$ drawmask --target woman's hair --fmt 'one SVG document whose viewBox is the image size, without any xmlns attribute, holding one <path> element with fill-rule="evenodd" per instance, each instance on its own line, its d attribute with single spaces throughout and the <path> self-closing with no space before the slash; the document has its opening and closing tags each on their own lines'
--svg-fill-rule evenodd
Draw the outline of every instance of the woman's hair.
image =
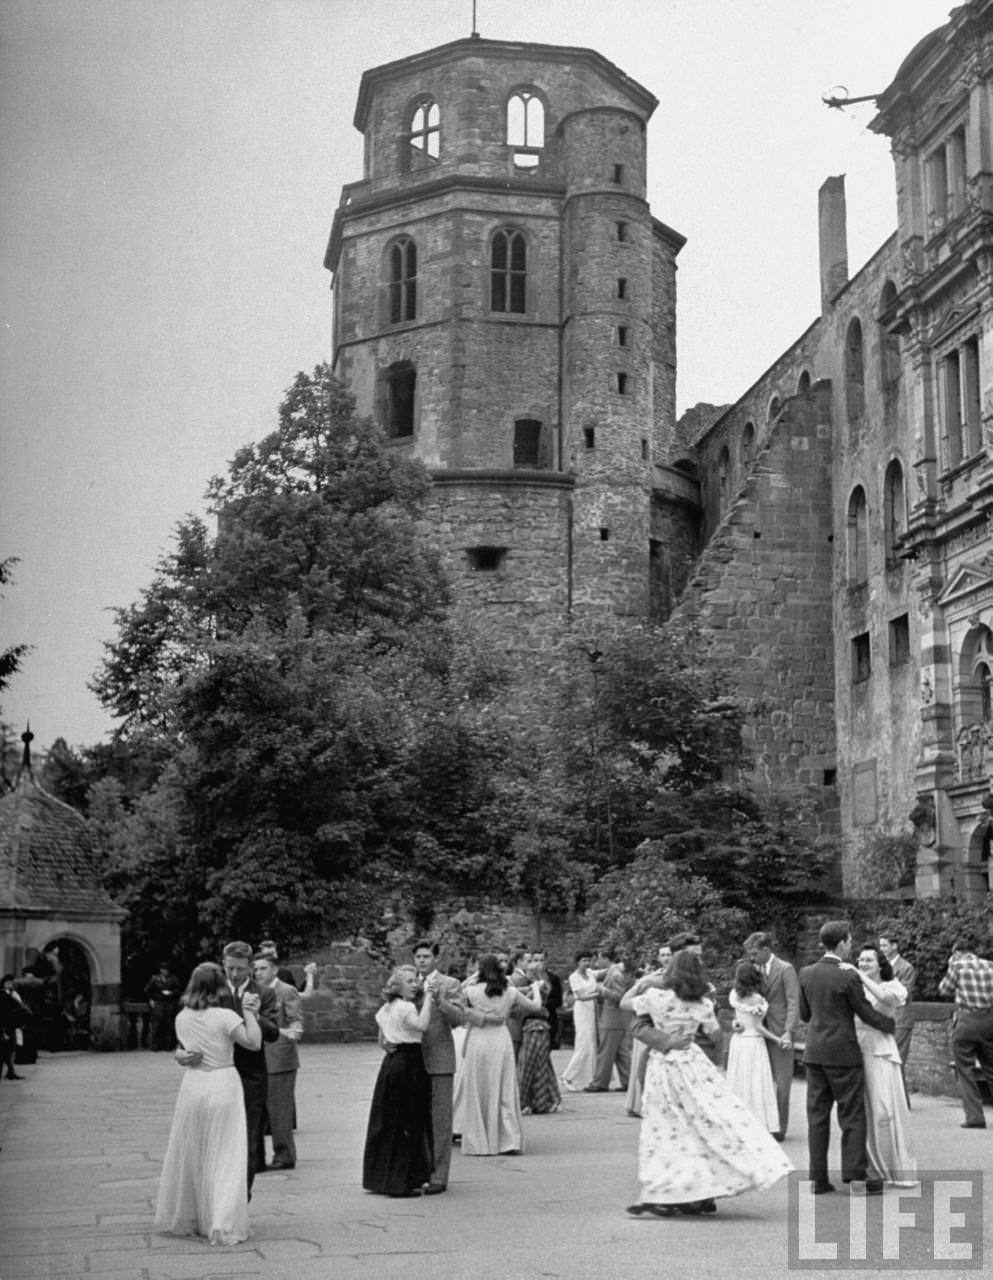
<svg viewBox="0 0 993 1280">
<path fill-rule="evenodd" d="M 677 997 L 687 1002 L 692 1002 L 698 1000 L 708 993 L 709 986 L 704 976 L 701 959 L 696 953 L 684 950 L 676 953 L 669 963 L 662 979 L 663 988 L 672 989 Z"/>
<path fill-rule="evenodd" d="M 882 953 L 876 940 L 870 940 L 863 943 L 859 948 L 859 953 L 866 951 L 871 951 L 875 953 L 879 964 L 880 975 L 880 979 L 885 982 L 891 981 L 894 977 L 892 966 L 889 961 Z"/>
<path fill-rule="evenodd" d="M 409 965 L 400 965 L 392 970 L 382 990 L 382 998 L 385 1003 L 389 1003 L 398 998 L 403 998 L 404 994 L 401 985 L 404 976 L 417 972 Z"/>
<path fill-rule="evenodd" d="M 485 985 L 485 995 L 492 997 L 500 995 L 506 990 L 508 983 L 508 978 L 496 956 L 492 954 L 481 956 L 479 964 L 478 980 Z"/>
<path fill-rule="evenodd" d="M 582 959 L 593 960 L 592 951 L 588 949 L 576 951 L 574 958 L 574 963 L 578 966 Z"/>
<path fill-rule="evenodd" d="M 739 997 L 743 998 L 760 991 L 762 985 L 763 977 L 761 970 L 752 962 L 748 960 L 742 960 L 736 965 L 734 977 L 734 990 Z"/>
<path fill-rule="evenodd" d="M 193 970 L 182 998 L 182 1003 L 189 1009 L 200 1010 L 217 1006 L 219 1002 L 219 997 L 226 984 L 224 972 L 220 966 L 212 962 L 198 964 Z"/>
</svg>

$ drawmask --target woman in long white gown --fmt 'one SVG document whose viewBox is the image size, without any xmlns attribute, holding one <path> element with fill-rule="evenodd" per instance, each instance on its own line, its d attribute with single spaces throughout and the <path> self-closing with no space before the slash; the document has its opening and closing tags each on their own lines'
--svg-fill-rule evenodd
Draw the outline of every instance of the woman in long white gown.
<svg viewBox="0 0 993 1280">
<path fill-rule="evenodd" d="M 485 955 L 480 960 L 477 982 L 467 985 L 465 995 L 469 1007 L 479 1013 L 495 1015 L 502 1021 L 469 1026 L 464 1043 L 463 1065 L 456 1084 L 453 1109 L 453 1131 L 461 1134 L 461 1154 L 471 1156 L 523 1152 L 523 1142 L 517 1066 L 506 1017 L 516 1005 L 524 1013 L 537 1013 L 542 1007 L 538 983 L 533 984 L 528 995 L 521 989 L 509 985 L 506 973 L 495 955 Z"/>
<path fill-rule="evenodd" d="M 899 1186 L 916 1185 L 916 1160 L 909 1144 L 909 1111 L 903 1081 L 900 1055 L 894 1036 L 868 1026 L 856 1017 L 856 1030 L 863 1058 L 867 1120 L 867 1150 L 870 1164 L 880 1180 Z M 906 988 L 893 975 L 892 968 L 875 943 L 860 948 L 857 967 L 868 999 L 875 1008 L 891 1017 L 907 1000 Z"/>
<path fill-rule="evenodd" d="M 562 1075 L 562 1082 L 566 1089 L 572 1092 L 581 1091 L 592 1082 L 595 1071 L 597 1051 L 596 1000 L 602 989 L 596 974 L 590 968 L 592 957 L 589 953 L 581 952 L 575 956 L 576 969 L 569 975 L 568 984 L 573 997 L 574 1051 Z"/>
<path fill-rule="evenodd" d="M 734 1011 L 736 1028 L 729 1042 L 726 1073 L 728 1085 L 763 1125 L 772 1133 L 779 1131 L 779 1111 L 766 1040 L 778 1042 L 780 1038 L 764 1028 L 763 1021 L 769 1005 L 760 993 L 762 974 L 755 964 L 747 960 L 739 963 L 735 971 L 735 984 L 729 995 L 729 1003 Z"/>
<path fill-rule="evenodd" d="M 247 1240 L 250 1234 L 247 1206 L 247 1135 L 243 1089 L 232 1058 L 235 1043 L 253 1051 L 261 1046 L 261 1034 L 255 1014 L 259 996 L 246 995 L 243 1000 L 243 1017 L 217 1003 L 225 984 L 224 972 L 215 964 L 201 964 L 195 968 L 183 997 L 184 1006 L 176 1018 L 176 1036 L 184 1049 L 199 1051 L 202 1056 L 196 1067 L 184 1067 L 160 1180 L 155 1220 L 158 1230 L 178 1235 L 205 1236 L 210 1244 L 232 1245 Z"/>
<path fill-rule="evenodd" d="M 770 1186 L 793 1168 L 773 1138 L 730 1089 L 723 1074 L 692 1039 L 699 1027 L 715 1042 L 721 1033 L 699 957 L 687 950 L 676 953 L 663 976 L 642 978 L 621 1000 L 621 1008 L 651 1018 L 654 1026 L 679 1042 L 665 1052 L 650 1049 L 642 1102 L 642 1121 L 639 1140 L 638 1175 L 641 1188 L 640 1200 L 627 1209 L 633 1215 L 669 1216 L 678 1212 L 693 1214 L 716 1212 L 715 1199 Z"/>
</svg>

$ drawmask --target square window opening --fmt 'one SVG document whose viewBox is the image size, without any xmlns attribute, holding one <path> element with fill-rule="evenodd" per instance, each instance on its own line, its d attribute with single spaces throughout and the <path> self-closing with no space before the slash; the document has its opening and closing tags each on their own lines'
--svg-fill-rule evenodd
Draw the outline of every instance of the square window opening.
<svg viewBox="0 0 993 1280">
<path fill-rule="evenodd" d="M 599 536 L 601 541 L 605 542 L 609 540 L 609 528 L 601 526 L 599 530 Z"/>
<path fill-rule="evenodd" d="M 499 570 L 503 563 L 507 553 L 507 547 L 485 545 L 467 548 L 466 553 L 470 568 L 475 571 L 492 572 Z"/>
</svg>

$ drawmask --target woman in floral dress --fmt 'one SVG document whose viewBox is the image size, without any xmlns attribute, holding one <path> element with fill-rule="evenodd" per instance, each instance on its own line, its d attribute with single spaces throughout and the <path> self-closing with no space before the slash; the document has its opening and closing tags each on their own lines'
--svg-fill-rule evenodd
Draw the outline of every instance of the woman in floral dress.
<svg viewBox="0 0 993 1280">
<path fill-rule="evenodd" d="M 642 978 L 622 999 L 620 1008 L 651 1017 L 654 1026 L 674 1038 L 677 1045 L 666 1052 L 650 1051 L 642 1100 L 642 1121 L 639 1144 L 640 1198 L 627 1209 L 632 1216 L 648 1213 L 661 1217 L 681 1212 L 695 1214 L 716 1212 L 716 1199 L 770 1186 L 793 1168 L 776 1142 L 729 1088 L 723 1075 L 691 1039 L 699 1027 L 716 1043 L 721 1034 L 699 957 L 688 951 L 677 952 L 663 976 Z"/>
</svg>

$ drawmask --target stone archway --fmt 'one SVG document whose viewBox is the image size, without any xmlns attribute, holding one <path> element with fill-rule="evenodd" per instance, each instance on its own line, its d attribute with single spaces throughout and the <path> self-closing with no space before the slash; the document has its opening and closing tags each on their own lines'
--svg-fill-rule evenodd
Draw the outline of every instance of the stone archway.
<svg viewBox="0 0 993 1280">
<path fill-rule="evenodd" d="M 54 971 L 55 1000 L 49 1005 L 44 1032 L 46 1047 L 54 1049 L 89 1048 L 91 1013 L 95 976 L 93 958 L 89 948 L 79 939 L 63 933 L 47 942 L 41 954 Z"/>
<path fill-rule="evenodd" d="M 993 820 L 985 816 L 972 831 L 963 862 L 959 870 L 957 890 L 966 902 L 981 902 L 993 888 L 990 877 L 990 856 L 993 839 Z"/>
</svg>

